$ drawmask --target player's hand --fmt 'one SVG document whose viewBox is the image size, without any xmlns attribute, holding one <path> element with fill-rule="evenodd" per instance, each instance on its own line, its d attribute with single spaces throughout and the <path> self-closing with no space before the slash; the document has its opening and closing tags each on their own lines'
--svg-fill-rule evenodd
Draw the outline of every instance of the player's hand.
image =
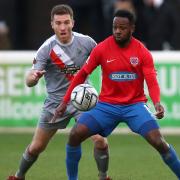
<svg viewBox="0 0 180 180">
<path fill-rule="evenodd" d="M 34 70 L 32 74 L 32 78 L 36 81 L 37 81 L 44 75 L 46 71 L 44 70 Z"/>
<path fill-rule="evenodd" d="M 164 116 L 164 112 L 165 112 L 164 108 L 160 103 L 156 103 L 155 105 L 155 109 L 156 111 L 155 115 L 157 119 L 162 119 Z"/>
<path fill-rule="evenodd" d="M 62 116 L 63 116 L 64 112 L 65 112 L 67 107 L 67 103 L 66 103 L 62 101 L 62 102 L 55 110 L 54 115 L 50 122 L 51 123 L 57 122 L 56 121 L 56 119 Z"/>
</svg>

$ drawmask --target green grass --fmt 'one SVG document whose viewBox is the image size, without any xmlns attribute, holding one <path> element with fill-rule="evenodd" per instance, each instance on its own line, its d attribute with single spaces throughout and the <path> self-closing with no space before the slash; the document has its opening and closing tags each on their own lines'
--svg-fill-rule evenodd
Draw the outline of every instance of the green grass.
<svg viewBox="0 0 180 180">
<path fill-rule="evenodd" d="M 110 153 L 110 160 L 109 173 L 113 180 L 175 180 L 177 179 L 164 163 L 162 161 L 158 153 L 144 141 L 141 137 L 133 135 L 112 135 L 109 137 Z M 65 159 L 65 146 L 67 139 L 67 135 L 57 134 L 51 142 L 44 153 L 42 153 L 37 162 L 30 170 L 27 174 L 26 179 L 29 180 L 66 180 Z M 31 140 L 33 134 L 4 134 L 0 133 L 0 180 L 5 180 L 7 176 L 14 173 L 18 167 L 19 160 L 25 148 Z M 79 170 L 79 180 L 98 180 L 97 175 L 97 171 L 95 162 L 93 158 L 92 143 L 89 139 L 83 143 L 83 154 L 82 159 L 80 163 Z M 180 149 L 179 136 L 166 136 L 167 141 L 173 145 L 177 151 L 180 156 Z"/>
</svg>

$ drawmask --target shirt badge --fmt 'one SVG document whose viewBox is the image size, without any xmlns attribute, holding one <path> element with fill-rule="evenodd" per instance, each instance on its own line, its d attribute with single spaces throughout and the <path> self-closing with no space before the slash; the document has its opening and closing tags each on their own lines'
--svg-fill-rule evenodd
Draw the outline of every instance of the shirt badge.
<svg viewBox="0 0 180 180">
<path fill-rule="evenodd" d="M 138 65 L 139 61 L 138 57 L 130 57 L 130 61 L 131 65 L 135 67 L 136 66 Z"/>
</svg>

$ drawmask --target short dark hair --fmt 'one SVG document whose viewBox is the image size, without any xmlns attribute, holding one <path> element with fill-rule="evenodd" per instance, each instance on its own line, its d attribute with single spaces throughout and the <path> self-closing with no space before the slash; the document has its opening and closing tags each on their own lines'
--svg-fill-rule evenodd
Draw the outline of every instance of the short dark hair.
<svg viewBox="0 0 180 180">
<path fill-rule="evenodd" d="M 136 19 L 134 14 L 131 12 L 127 10 L 121 10 L 123 9 L 119 10 L 121 9 L 117 10 L 114 14 L 114 17 L 123 17 L 128 18 L 128 19 L 130 23 L 131 24 L 135 24 Z"/>
<path fill-rule="evenodd" d="M 53 19 L 55 14 L 56 15 L 60 15 L 69 14 L 72 19 L 73 19 L 73 12 L 72 8 L 68 5 L 64 4 L 59 4 L 61 5 L 57 5 L 52 8 L 51 13 L 51 22 Z"/>
</svg>

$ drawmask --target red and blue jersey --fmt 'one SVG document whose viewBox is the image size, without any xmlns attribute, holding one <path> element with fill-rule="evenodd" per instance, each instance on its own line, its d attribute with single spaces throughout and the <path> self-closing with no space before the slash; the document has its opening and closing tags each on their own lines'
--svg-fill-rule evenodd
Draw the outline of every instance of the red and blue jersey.
<svg viewBox="0 0 180 180">
<path fill-rule="evenodd" d="M 156 78 L 156 72 L 154 66 L 152 55 L 150 53 L 141 42 L 136 39 L 132 37 L 132 38 L 128 46 L 123 48 L 119 46 L 115 41 L 114 37 L 110 36 L 102 42 L 97 45 L 93 50 L 91 54 L 83 68 L 89 75 L 96 67 L 100 65 L 102 70 L 102 86 L 99 98 L 100 101 L 115 104 L 132 104 L 138 102 L 146 102 L 147 100 L 144 91 L 144 80 L 146 80 L 149 92 L 152 100 L 154 104 L 160 101 L 160 93 L 158 84 Z"/>
</svg>

